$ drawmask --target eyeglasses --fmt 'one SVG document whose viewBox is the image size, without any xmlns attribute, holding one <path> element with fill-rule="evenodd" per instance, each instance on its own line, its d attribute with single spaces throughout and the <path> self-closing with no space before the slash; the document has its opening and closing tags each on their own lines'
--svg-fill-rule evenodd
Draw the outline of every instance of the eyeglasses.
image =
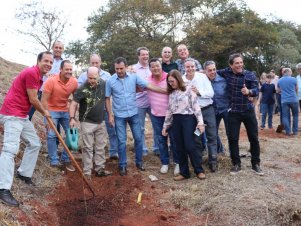
<svg viewBox="0 0 301 226">
<path fill-rule="evenodd" d="M 168 82 L 169 84 L 177 82 L 174 80 L 168 80 Z"/>
</svg>

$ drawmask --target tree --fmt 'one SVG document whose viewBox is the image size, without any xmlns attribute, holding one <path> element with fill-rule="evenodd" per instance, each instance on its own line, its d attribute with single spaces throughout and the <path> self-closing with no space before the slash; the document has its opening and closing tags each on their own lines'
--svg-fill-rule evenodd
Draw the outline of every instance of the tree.
<svg viewBox="0 0 301 226">
<path fill-rule="evenodd" d="M 230 53 L 241 52 L 245 57 L 246 66 L 249 67 L 258 72 L 267 67 L 266 62 L 265 49 L 277 43 L 278 38 L 277 31 L 272 25 L 264 20 L 259 18 L 257 14 L 243 6 L 239 6 L 232 4 L 225 5 L 219 10 L 212 9 L 213 14 L 208 14 L 202 19 L 197 21 L 193 29 L 187 29 L 187 40 L 194 52 L 195 57 L 206 60 L 211 59 L 217 61 L 219 67 L 223 67 L 228 66 L 227 60 Z"/>
<path fill-rule="evenodd" d="M 45 9 L 41 2 L 34 1 L 32 2 L 23 4 L 17 11 L 15 17 L 21 22 L 22 26 L 18 31 L 21 34 L 31 38 L 33 42 L 41 46 L 46 50 L 51 50 L 52 44 L 57 40 L 63 36 L 63 32 L 67 24 L 67 19 L 62 17 L 63 12 L 56 9 Z"/>
<path fill-rule="evenodd" d="M 276 55 L 274 64 L 279 67 L 283 65 L 287 66 L 292 67 L 297 64 L 299 59 L 300 61 L 301 51 L 301 46 L 296 35 L 295 34 L 291 29 L 287 28 L 282 28 L 279 33 L 280 35 L 280 39 L 279 43 L 276 48 Z"/>
<path fill-rule="evenodd" d="M 147 1 L 141 0 L 110 0 L 106 8 L 100 8 L 94 16 L 88 18 L 89 23 L 87 30 L 90 35 L 88 41 L 91 45 L 91 52 L 97 51 L 111 63 L 118 56 L 125 56 L 130 63 L 135 63 L 137 59 L 135 50 L 140 46 L 147 46 L 151 51 L 151 56 L 160 56 L 161 48 L 166 45 L 174 47 L 179 39 L 179 35 L 184 22 L 188 19 L 190 14 L 200 1 L 192 0 L 151 0 Z"/>
</svg>

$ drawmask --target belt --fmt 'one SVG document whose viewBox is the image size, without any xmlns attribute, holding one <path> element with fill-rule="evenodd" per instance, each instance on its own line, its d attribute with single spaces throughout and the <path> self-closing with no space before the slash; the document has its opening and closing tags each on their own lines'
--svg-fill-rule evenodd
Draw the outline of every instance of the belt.
<svg viewBox="0 0 301 226">
<path fill-rule="evenodd" d="M 211 105 L 208 105 L 204 107 L 201 108 L 202 111 L 207 109 L 213 106 L 213 104 L 209 104 Z"/>
</svg>

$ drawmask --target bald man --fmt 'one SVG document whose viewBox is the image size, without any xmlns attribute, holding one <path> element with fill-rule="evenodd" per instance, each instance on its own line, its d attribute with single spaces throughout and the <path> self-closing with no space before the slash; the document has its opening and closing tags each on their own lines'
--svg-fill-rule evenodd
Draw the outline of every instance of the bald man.
<svg viewBox="0 0 301 226">
<path fill-rule="evenodd" d="M 110 160 L 118 160 L 118 144 L 116 132 L 114 126 L 109 125 L 107 112 L 105 110 L 105 122 L 110 145 L 109 148 L 109 154 Z M 105 81 L 111 77 L 110 73 L 106 71 L 101 69 L 101 66 L 102 62 L 101 57 L 97 54 L 92 54 L 90 57 L 90 66 L 98 67 L 99 71 L 99 77 Z M 79 76 L 78 80 L 78 84 L 80 85 L 84 84 L 87 80 L 87 72 L 84 72 Z"/>
<path fill-rule="evenodd" d="M 83 139 L 82 157 L 84 168 L 83 170 L 86 177 L 91 179 L 91 175 L 93 168 L 93 152 L 94 150 L 95 172 L 95 176 L 99 177 L 112 175 L 112 173 L 105 170 L 105 149 L 106 142 L 104 141 L 106 136 L 104 115 L 105 109 L 104 107 L 105 103 L 105 81 L 99 77 L 99 68 L 93 66 L 88 68 L 87 73 L 87 81 L 78 88 L 75 93 L 69 108 L 70 120 L 70 128 L 76 126 L 76 122 L 75 118 L 77 106 L 79 103 L 79 118 L 81 129 L 81 135 Z"/>
</svg>

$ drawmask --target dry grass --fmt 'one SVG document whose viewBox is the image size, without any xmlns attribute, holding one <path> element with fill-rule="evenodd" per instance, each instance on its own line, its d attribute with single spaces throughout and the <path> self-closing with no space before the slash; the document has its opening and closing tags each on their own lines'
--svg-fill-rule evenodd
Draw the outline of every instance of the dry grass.
<svg viewBox="0 0 301 226">
<path fill-rule="evenodd" d="M 300 150 L 300 135 L 294 138 L 272 139 L 265 139 L 261 142 L 262 150 L 261 157 L 262 163 L 262 167 L 266 175 L 261 177 L 254 174 L 251 170 L 251 165 L 249 157 L 242 159 L 243 172 L 235 176 L 229 175 L 230 163 L 229 157 L 220 161 L 218 173 L 212 174 L 207 172 L 207 178 L 204 182 L 194 179 L 177 184 L 175 189 L 170 192 L 170 201 L 178 208 L 191 208 L 196 214 L 208 216 L 208 225 L 301 225 L 301 195 L 300 184 L 301 178 L 300 161 L 301 157 Z M 244 141 L 240 143 L 242 152 L 247 151 L 248 142 Z"/>
<path fill-rule="evenodd" d="M 3 93 L 5 93 L 10 86 L 11 80 L 14 77 L 24 68 L 27 66 L 17 64 L 7 61 L 4 59 L 0 57 L 0 82 L 2 83 L 0 87 L 0 94 Z"/>
</svg>

